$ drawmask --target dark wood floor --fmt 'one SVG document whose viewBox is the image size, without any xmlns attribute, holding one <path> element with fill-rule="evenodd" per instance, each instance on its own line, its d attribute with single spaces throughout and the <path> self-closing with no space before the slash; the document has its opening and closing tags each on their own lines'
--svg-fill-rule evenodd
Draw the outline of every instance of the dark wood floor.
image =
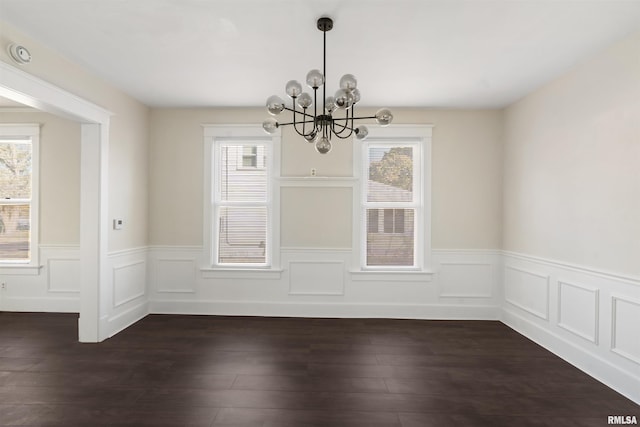
<svg viewBox="0 0 640 427">
<path fill-rule="evenodd" d="M 414 427 L 437 426 L 606 426 L 608 415 L 636 415 L 640 420 L 640 407 L 498 322 L 478 321 L 437 321 L 358 319 L 314 319 L 152 315 L 101 344 L 77 344 L 77 315 L 0 313 L 0 426 L 257 426 L 290 427 L 307 426 Z"/>
</svg>

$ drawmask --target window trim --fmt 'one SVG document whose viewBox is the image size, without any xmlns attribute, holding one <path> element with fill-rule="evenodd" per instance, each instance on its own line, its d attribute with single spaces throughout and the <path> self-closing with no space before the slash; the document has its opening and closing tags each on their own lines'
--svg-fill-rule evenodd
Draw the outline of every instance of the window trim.
<svg viewBox="0 0 640 427">
<path fill-rule="evenodd" d="M 279 162 L 281 137 L 280 132 L 270 135 L 265 134 L 261 125 L 223 125 L 203 124 L 204 144 L 203 247 L 203 265 L 200 270 L 205 278 L 229 277 L 273 278 L 275 273 L 280 273 L 280 244 L 279 240 L 280 202 L 279 187 L 276 183 L 279 176 L 280 166 Z M 214 212 L 219 206 L 215 204 L 216 198 L 214 181 L 216 172 L 215 163 L 218 155 L 220 144 L 235 141 L 239 143 L 251 143 L 264 144 L 267 152 L 267 184 L 268 188 L 267 207 L 267 264 L 219 264 L 216 260 L 217 251 L 216 246 L 216 229 L 213 223 Z"/>
<path fill-rule="evenodd" d="M 395 125 L 388 127 L 369 128 L 369 138 L 361 142 L 354 141 L 353 145 L 354 173 L 359 179 L 354 192 L 353 219 L 353 264 L 351 272 L 353 280 L 382 280 L 419 281 L 430 280 L 432 274 L 431 253 L 431 153 L 433 125 Z M 417 153 L 419 157 L 421 166 L 419 171 L 414 171 L 414 180 L 417 192 L 413 203 L 407 203 L 416 209 L 414 246 L 415 262 L 414 266 L 366 266 L 366 244 L 367 226 L 364 215 L 368 181 L 367 168 L 363 161 L 368 157 L 366 151 L 369 146 L 378 144 L 385 145 L 393 142 L 414 144 L 419 148 Z M 386 207 L 382 202 L 380 208 Z"/>
<path fill-rule="evenodd" d="M 39 262 L 39 225 L 40 207 L 39 203 L 40 195 L 40 129 L 41 125 L 36 123 L 26 123 L 8 124 L 0 124 L 0 136 L 5 137 L 15 137 L 20 138 L 29 137 L 31 140 L 32 157 L 31 164 L 32 169 L 31 176 L 31 198 L 29 203 L 30 207 L 30 234 L 29 238 L 30 252 L 30 258 L 28 261 L 24 260 L 0 260 L 0 273 L 2 269 L 11 269 L 10 274 L 37 274 L 40 267 Z"/>
</svg>

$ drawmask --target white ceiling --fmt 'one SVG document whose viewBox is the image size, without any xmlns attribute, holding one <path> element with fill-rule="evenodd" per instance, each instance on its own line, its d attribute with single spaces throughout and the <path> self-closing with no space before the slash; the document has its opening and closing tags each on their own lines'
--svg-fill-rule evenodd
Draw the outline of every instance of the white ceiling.
<svg viewBox="0 0 640 427">
<path fill-rule="evenodd" d="M 621 37 L 640 29 L 640 0 L 333 0 L 0 0 L 0 18 L 97 74 L 149 106 L 199 107 L 204 106 L 262 106 L 270 94 L 284 95 L 284 85 L 290 78 L 303 82 L 308 70 L 322 67 L 322 33 L 315 28 L 318 16 L 333 17 L 335 28 L 327 34 L 327 92 L 334 93 L 341 75 L 349 72 L 358 76 L 363 105 L 470 108 L 490 108 L 508 105 Z"/>
</svg>

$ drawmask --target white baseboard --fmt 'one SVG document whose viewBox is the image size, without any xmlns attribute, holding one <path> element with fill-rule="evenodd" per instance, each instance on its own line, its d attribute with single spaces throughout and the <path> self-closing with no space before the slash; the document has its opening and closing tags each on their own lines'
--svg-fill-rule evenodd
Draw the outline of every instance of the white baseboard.
<svg viewBox="0 0 640 427">
<path fill-rule="evenodd" d="M 132 325 L 141 320 L 149 314 L 149 303 L 145 301 L 141 303 L 107 319 L 108 337 L 110 338 Z"/>
<path fill-rule="evenodd" d="M 17 312 L 43 312 L 66 313 L 79 313 L 79 298 L 49 297 L 4 297 L 2 300 L 2 308 L 0 311 Z"/>
<path fill-rule="evenodd" d="M 150 302 L 150 312 L 157 314 L 223 315 L 238 316 L 295 317 L 336 318 L 384 318 L 407 319 L 454 320 L 500 320 L 500 307 L 484 306 L 461 306 L 396 304 L 336 303 L 268 302 L 246 301 L 242 302 L 234 301 L 203 301 L 177 300 L 165 301 L 158 300 Z"/>
</svg>

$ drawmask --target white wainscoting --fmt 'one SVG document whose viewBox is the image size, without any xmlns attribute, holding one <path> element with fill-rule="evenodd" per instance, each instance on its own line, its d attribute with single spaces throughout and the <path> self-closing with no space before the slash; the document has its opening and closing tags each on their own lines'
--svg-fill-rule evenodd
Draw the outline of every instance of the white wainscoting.
<svg viewBox="0 0 640 427">
<path fill-rule="evenodd" d="M 542 319 L 548 320 L 549 316 L 549 276 L 544 274 L 522 268 L 517 268 L 510 265 L 506 265 L 504 274 L 505 280 L 504 286 L 505 294 L 505 301 Z"/>
<path fill-rule="evenodd" d="M 195 259 L 169 259 L 157 258 L 154 267 L 157 287 L 156 290 L 159 293 L 195 293 L 196 277 L 197 267 Z"/>
<path fill-rule="evenodd" d="M 558 281 L 558 326 L 566 330 L 595 344 L 598 343 L 599 299 L 599 289 L 574 283 Z"/>
<path fill-rule="evenodd" d="M 345 264 L 341 261 L 318 261 L 314 260 L 300 261 L 294 261 L 290 260 L 288 269 L 289 271 L 289 290 L 288 295 L 322 296 L 326 295 L 343 296 L 345 283 Z"/>
<path fill-rule="evenodd" d="M 146 284 L 146 262 L 142 260 L 134 262 L 118 265 L 113 267 L 113 307 L 117 308 L 139 298 L 144 297 Z"/>
<path fill-rule="evenodd" d="M 499 251 L 482 250 L 478 251 L 466 250 L 437 250 L 432 253 L 435 269 L 438 273 L 439 297 L 451 299 L 467 298 L 492 301 L 492 304 L 498 305 L 500 301 L 498 297 L 499 289 L 496 285 L 499 281 L 499 269 L 501 261 Z"/>
<path fill-rule="evenodd" d="M 79 245 L 40 245 L 40 259 L 41 267 L 36 275 L 12 274 L 10 269 L 4 271 L 0 280 L 5 285 L 4 289 L 0 289 L 0 311 L 49 312 L 79 312 L 80 278 Z"/>
<path fill-rule="evenodd" d="M 46 264 L 45 272 L 47 275 L 47 289 L 49 293 L 80 293 L 80 259 L 70 257 L 68 258 L 48 258 Z"/>
<path fill-rule="evenodd" d="M 113 252 L 108 255 L 109 266 L 108 271 L 110 288 L 101 290 L 102 320 L 101 328 L 105 328 L 106 336 L 111 337 L 132 324 L 143 318 L 149 313 L 147 284 L 148 256 L 148 248 L 142 247 Z"/>
<path fill-rule="evenodd" d="M 251 274 L 229 270 L 213 273 L 204 267 L 202 247 L 151 247 L 150 252 L 150 312 L 155 313 L 330 317 L 375 317 L 441 319 L 500 319 L 499 269 L 500 251 L 433 251 L 433 275 L 424 280 L 398 281 L 381 276 L 370 280 L 353 274 L 350 270 L 352 264 L 352 250 L 343 248 L 281 248 L 281 268 L 267 271 L 257 270 Z"/>
<path fill-rule="evenodd" d="M 582 370 L 640 404 L 640 279 L 625 277 L 569 264 L 510 252 L 503 252 L 504 274 L 504 297 L 502 322 L 548 349 Z"/>
<path fill-rule="evenodd" d="M 612 326 L 611 349 L 614 352 L 626 358 L 640 366 L 640 301 L 617 295 L 612 295 Z"/>
</svg>

